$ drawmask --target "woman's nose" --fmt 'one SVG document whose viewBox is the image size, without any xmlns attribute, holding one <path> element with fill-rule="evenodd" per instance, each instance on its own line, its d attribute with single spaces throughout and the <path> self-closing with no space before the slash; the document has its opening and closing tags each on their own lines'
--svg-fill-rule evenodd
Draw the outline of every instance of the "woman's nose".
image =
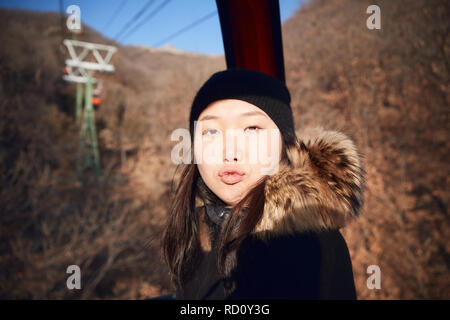
<svg viewBox="0 0 450 320">
<path fill-rule="evenodd" d="M 225 139 L 223 146 L 224 146 L 223 151 L 223 161 L 228 163 L 233 162 L 242 162 L 243 158 L 243 149 L 245 148 L 244 144 L 245 142 L 241 139 L 239 139 L 243 137 L 238 137 L 234 136 L 234 137 L 227 139 L 229 140 Z"/>
<path fill-rule="evenodd" d="M 225 157 L 224 162 L 239 162 L 239 161 L 237 157 L 232 157 L 228 158 L 230 157 Z M 229 160 L 230 159 L 232 160 Z"/>
<path fill-rule="evenodd" d="M 231 150 L 229 149 L 236 149 L 234 148 L 229 148 L 227 154 L 227 150 L 228 149 L 224 150 L 224 162 L 241 162 L 242 160 L 242 152 L 240 152 L 240 150 Z"/>
</svg>

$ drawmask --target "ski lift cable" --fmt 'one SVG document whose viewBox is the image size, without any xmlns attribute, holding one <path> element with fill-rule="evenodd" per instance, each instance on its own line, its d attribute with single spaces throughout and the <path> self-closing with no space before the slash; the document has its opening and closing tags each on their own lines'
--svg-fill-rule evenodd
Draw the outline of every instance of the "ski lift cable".
<svg viewBox="0 0 450 320">
<path fill-rule="evenodd" d="M 156 47 L 178 36 L 187 31 L 200 24 L 217 15 L 217 11 L 216 10 L 212 12 L 211 12 L 188 25 L 175 32 L 162 40 L 152 45 Z"/>
<path fill-rule="evenodd" d="M 122 0 L 122 1 L 119 5 L 116 10 L 113 14 L 109 20 L 105 25 L 103 29 L 105 31 L 109 28 L 112 23 L 116 18 L 120 12 L 121 12 L 123 8 L 126 3 L 126 0 Z"/>
<path fill-rule="evenodd" d="M 115 40 L 119 39 L 117 38 L 122 35 L 137 19 L 143 15 L 154 2 L 154 0 L 149 0 L 139 12 L 132 17 L 121 30 L 114 38 Z"/>
<path fill-rule="evenodd" d="M 122 41 L 123 41 L 139 28 L 146 23 L 152 18 L 168 4 L 171 0 L 166 0 L 156 8 L 146 17 L 138 24 L 125 35 L 122 39 Z"/>
</svg>

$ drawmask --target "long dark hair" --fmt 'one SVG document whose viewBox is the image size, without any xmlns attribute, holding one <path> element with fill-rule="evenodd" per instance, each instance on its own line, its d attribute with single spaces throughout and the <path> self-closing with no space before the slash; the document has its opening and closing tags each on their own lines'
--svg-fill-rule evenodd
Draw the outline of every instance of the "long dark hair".
<svg viewBox="0 0 450 320">
<path fill-rule="evenodd" d="M 197 166 L 192 160 L 190 164 L 185 164 L 180 176 L 178 185 L 175 191 L 172 203 L 168 213 L 169 214 L 162 241 L 163 256 L 169 268 L 170 274 L 178 292 L 183 291 L 183 286 L 196 268 L 200 251 L 199 224 L 200 224 L 199 213 L 196 209 L 196 204 L 199 200 L 205 205 L 217 205 L 226 206 L 226 204 L 207 187 L 199 173 Z M 238 204 L 232 207 L 230 213 L 223 223 L 217 239 L 217 258 L 218 272 L 222 278 L 228 278 L 236 264 L 236 252 L 244 239 L 255 227 L 262 217 L 265 201 L 264 190 L 267 176 L 263 176 Z M 283 141 L 281 163 L 290 165 L 289 150 L 297 146 L 297 140 L 295 136 L 288 138 L 284 137 Z"/>
</svg>

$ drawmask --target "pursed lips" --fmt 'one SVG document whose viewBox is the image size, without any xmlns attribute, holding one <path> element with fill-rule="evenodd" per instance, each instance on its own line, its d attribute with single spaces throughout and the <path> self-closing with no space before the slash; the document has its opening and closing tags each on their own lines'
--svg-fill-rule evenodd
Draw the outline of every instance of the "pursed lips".
<svg viewBox="0 0 450 320">
<path fill-rule="evenodd" d="M 219 172 L 219 176 L 222 182 L 226 184 L 231 185 L 235 184 L 241 181 L 243 178 L 245 174 L 244 172 L 239 170 L 233 169 L 224 169 Z"/>
</svg>

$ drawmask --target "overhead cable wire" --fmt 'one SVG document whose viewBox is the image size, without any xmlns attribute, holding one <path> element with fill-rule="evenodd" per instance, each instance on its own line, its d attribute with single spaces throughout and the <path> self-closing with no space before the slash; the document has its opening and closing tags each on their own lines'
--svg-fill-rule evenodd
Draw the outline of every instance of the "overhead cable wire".
<svg viewBox="0 0 450 320">
<path fill-rule="evenodd" d="M 123 8 L 126 3 L 126 0 L 122 0 L 122 1 L 119 5 L 116 10 L 113 14 L 109 20 L 105 25 L 103 28 L 105 32 L 116 18 L 118 14 L 122 11 Z"/>
<path fill-rule="evenodd" d="M 216 10 L 202 17 L 190 24 L 177 31 L 160 41 L 154 44 L 154 46 L 158 46 L 178 36 L 187 31 L 200 24 L 217 15 L 217 11 Z"/>
<path fill-rule="evenodd" d="M 121 30 L 119 33 L 118 32 L 114 38 L 116 41 L 131 25 L 133 23 L 147 11 L 149 7 L 153 4 L 154 0 L 149 0 L 139 12 L 132 17 Z"/>
<path fill-rule="evenodd" d="M 146 23 L 152 18 L 169 3 L 172 0 L 166 0 L 156 8 L 138 24 L 125 35 L 122 39 L 122 41 L 126 38 L 128 37 L 139 28 Z"/>
</svg>

